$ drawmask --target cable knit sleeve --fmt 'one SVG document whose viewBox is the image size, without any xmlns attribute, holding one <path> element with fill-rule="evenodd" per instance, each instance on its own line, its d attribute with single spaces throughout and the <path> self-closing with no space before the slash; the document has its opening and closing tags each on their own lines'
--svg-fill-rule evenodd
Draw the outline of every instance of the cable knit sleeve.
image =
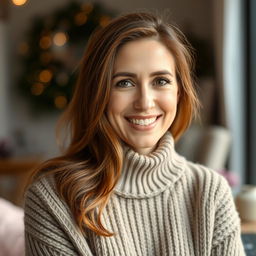
<svg viewBox="0 0 256 256">
<path fill-rule="evenodd" d="M 211 256 L 244 256 L 245 254 L 241 239 L 240 230 L 240 220 L 237 212 L 235 206 L 231 191 L 231 190 L 225 179 L 221 177 L 219 185 L 216 194 L 216 207 L 214 228 L 214 232 L 212 242 L 212 251 Z"/>
<path fill-rule="evenodd" d="M 92 254 L 86 240 L 76 226 L 68 210 L 63 202 L 58 197 L 54 190 L 46 179 L 42 179 L 42 180 L 32 185 L 26 193 L 25 200 L 25 216 L 24 220 L 25 224 L 25 247 L 27 256 L 38 255 L 54 255 L 59 256 L 66 255 L 70 255 L 74 256 L 79 255 L 92 256 Z"/>
</svg>

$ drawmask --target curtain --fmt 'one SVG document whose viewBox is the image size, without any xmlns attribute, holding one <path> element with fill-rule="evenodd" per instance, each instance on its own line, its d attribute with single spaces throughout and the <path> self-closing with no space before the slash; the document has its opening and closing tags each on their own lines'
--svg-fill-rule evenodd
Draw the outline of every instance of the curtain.
<svg viewBox="0 0 256 256">
<path fill-rule="evenodd" d="M 245 72 L 244 67 L 245 63 L 244 58 L 244 35 L 243 12 L 243 0 L 214 0 L 214 23 L 215 41 L 216 67 L 216 74 L 219 91 L 220 106 L 222 123 L 224 123 L 231 132 L 232 140 L 232 144 L 229 167 L 231 171 L 236 172 L 243 184 L 245 176 L 245 126 L 246 122 L 245 117 Z"/>
</svg>

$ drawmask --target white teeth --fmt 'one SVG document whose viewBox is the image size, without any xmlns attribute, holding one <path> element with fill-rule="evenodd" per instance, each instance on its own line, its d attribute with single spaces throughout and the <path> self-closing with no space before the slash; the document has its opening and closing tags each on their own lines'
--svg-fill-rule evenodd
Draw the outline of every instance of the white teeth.
<svg viewBox="0 0 256 256">
<path fill-rule="evenodd" d="M 152 118 L 146 119 L 129 119 L 129 120 L 131 123 L 143 126 L 146 126 L 152 124 L 156 119 L 156 117 Z"/>
</svg>

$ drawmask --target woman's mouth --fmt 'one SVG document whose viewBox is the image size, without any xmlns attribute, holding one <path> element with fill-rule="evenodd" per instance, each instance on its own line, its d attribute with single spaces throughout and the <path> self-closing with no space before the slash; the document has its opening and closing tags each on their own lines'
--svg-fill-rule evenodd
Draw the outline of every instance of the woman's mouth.
<svg viewBox="0 0 256 256">
<path fill-rule="evenodd" d="M 152 116 L 142 117 L 126 117 L 127 120 L 131 123 L 135 125 L 144 126 L 149 126 L 155 122 L 161 115 L 156 115 L 154 116 L 150 115 Z"/>
</svg>

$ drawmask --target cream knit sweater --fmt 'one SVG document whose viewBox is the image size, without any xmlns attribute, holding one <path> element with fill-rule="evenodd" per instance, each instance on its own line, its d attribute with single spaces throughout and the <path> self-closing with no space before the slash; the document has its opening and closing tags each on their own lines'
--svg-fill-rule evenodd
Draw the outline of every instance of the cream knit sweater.
<svg viewBox="0 0 256 256">
<path fill-rule="evenodd" d="M 191 256 L 195 255 L 206 256 L 236 256 L 245 255 L 240 237 L 240 221 L 234 205 L 230 189 L 226 181 L 216 173 L 202 166 L 189 162 L 175 152 L 172 136 L 168 132 L 161 140 L 156 151 L 147 156 L 140 155 L 127 147 L 124 148 L 124 164 L 121 177 L 109 202 L 103 214 L 103 223 L 108 230 L 116 232 L 116 236 L 108 238 L 96 236 L 90 231 L 87 241 L 76 226 L 67 205 L 59 198 L 52 178 L 43 178 L 31 186 L 26 195 L 25 208 L 25 225 L 26 255 L 62 255 L 143 256 L 160 255 Z"/>
</svg>

